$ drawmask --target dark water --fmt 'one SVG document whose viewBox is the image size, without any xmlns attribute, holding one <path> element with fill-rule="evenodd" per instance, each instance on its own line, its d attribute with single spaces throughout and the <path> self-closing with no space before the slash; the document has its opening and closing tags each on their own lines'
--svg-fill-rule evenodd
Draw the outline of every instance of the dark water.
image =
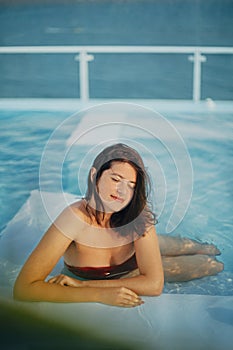
<svg viewBox="0 0 233 350">
<path fill-rule="evenodd" d="M 132 1 L 47 1 L 0 1 L 0 46 L 23 45 L 148 45 L 213 46 L 233 46 L 233 0 L 227 0 L 187 0 Z M 188 59 L 188 55 L 140 54 L 133 55 L 125 54 L 96 54 L 94 60 L 89 63 L 90 73 L 90 97 L 95 98 L 149 98 L 188 99 L 192 98 L 192 64 Z M 0 97 L 79 97 L 78 64 L 75 60 L 75 55 L 48 54 L 32 55 L 0 55 Z M 233 95 L 232 77 L 233 73 L 233 55 L 206 55 L 207 60 L 203 65 L 202 88 L 201 97 L 222 100 L 231 100 Z"/>
</svg>

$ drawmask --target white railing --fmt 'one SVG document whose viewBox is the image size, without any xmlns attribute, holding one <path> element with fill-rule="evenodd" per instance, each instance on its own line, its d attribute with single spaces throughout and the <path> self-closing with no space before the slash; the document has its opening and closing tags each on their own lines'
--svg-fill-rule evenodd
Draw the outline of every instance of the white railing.
<svg viewBox="0 0 233 350">
<path fill-rule="evenodd" d="M 0 47 L 0 54 L 44 54 L 75 53 L 75 60 L 79 61 L 80 99 L 84 102 L 89 101 L 89 75 L 88 62 L 94 59 L 93 53 L 127 53 L 131 54 L 140 53 L 152 53 L 175 54 L 189 54 L 188 58 L 193 64 L 193 91 L 192 95 L 193 101 L 198 102 L 201 96 L 201 64 L 207 60 L 204 54 L 233 54 L 233 47 L 209 47 L 181 46 L 8 46 L 4 47 Z"/>
</svg>

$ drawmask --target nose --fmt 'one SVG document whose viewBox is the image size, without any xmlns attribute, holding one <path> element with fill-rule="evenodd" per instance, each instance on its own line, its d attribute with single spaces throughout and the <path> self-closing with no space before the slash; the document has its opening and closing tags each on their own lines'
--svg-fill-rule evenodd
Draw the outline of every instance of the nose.
<svg viewBox="0 0 233 350">
<path fill-rule="evenodd" d="M 117 184 L 117 192 L 122 195 L 126 194 L 127 188 L 127 184 L 125 182 L 121 181 Z"/>
</svg>

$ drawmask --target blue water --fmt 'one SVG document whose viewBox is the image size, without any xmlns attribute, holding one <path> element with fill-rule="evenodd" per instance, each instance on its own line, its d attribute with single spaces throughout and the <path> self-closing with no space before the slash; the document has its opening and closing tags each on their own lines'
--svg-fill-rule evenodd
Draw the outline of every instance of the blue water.
<svg viewBox="0 0 233 350">
<path fill-rule="evenodd" d="M 233 262 L 232 258 L 233 240 L 232 205 L 233 196 L 232 133 L 232 113 L 208 111 L 196 112 L 190 108 L 191 112 L 173 112 L 169 111 L 164 115 L 181 134 L 191 158 L 194 178 L 192 199 L 186 214 L 180 224 L 171 234 L 191 237 L 198 240 L 216 244 L 222 253 L 219 259 L 225 263 L 225 271 L 217 276 L 180 284 L 166 284 L 165 291 L 171 293 L 186 293 L 228 295 L 233 295 Z M 49 138 L 53 140 L 53 149 L 56 153 L 48 161 L 47 175 L 45 179 L 47 190 L 56 191 L 55 183 L 60 171 L 57 161 L 65 148 L 70 134 L 83 118 L 77 119 L 75 124 L 66 127 L 66 121 L 71 112 L 33 111 L 14 111 L 0 110 L 0 138 L 1 160 L 0 174 L 1 178 L 0 199 L 1 220 L 0 225 L 2 231 L 6 225 L 18 211 L 28 198 L 32 190 L 40 188 L 39 177 L 39 167 L 44 148 Z M 82 194 L 77 184 L 77 171 L 81 161 L 90 149 L 90 145 L 86 144 L 79 147 L 78 152 L 67 156 L 63 168 L 63 190 L 71 193 Z M 172 168 L 166 161 L 166 155 L 163 151 L 154 148 L 150 140 L 145 140 L 145 144 L 159 159 L 166 174 L 166 183 L 176 186 L 176 182 Z M 165 232 L 168 215 L 165 208 L 157 226 L 157 230 L 160 234 Z M 174 202 L 173 193 L 168 194 L 167 208 Z M 52 133 L 63 122 L 64 127 L 59 127 L 59 133 Z M 134 142 L 142 143 L 142 139 L 135 137 Z"/>
<path fill-rule="evenodd" d="M 188 1 L 184 0 L 158 1 L 142 0 L 133 1 L 47 1 L 23 2 L 0 2 L 0 46 L 43 45 L 154 45 L 187 46 L 233 46 L 233 0 L 211 0 L 207 1 L 199 0 Z M 125 98 L 192 99 L 192 73 L 193 65 L 188 59 L 188 55 L 142 55 L 112 54 L 96 54 L 94 60 L 89 64 L 90 72 L 90 97 L 95 98 Z M 78 78 L 78 64 L 75 60 L 75 55 L 58 55 L 52 54 L 28 55 L 0 55 L 0 97 L 78 97 L 80 93 Z M 232 80 L 233 68 L 233 55 L 206 55 L 207 61 L 202 64 L 202 84 L 201 99 L 210 98 L 216 100 L 232 100 L 233 92 Z"/>
</svg>

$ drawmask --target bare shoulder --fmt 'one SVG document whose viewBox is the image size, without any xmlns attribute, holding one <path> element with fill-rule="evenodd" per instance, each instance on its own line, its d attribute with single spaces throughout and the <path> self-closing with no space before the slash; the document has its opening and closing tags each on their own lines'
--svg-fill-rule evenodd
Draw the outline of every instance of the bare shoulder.
<svg viewBox="0 0 233 350">
<path fill-rule="evenodd" d="M 54 222 L 54 224 L 58 230 L 62 232 L 65 235 L 69 237 L 74 238 L 76 233 L 84 228 L 87 221 L 87 214 L 85 208 L 84 200 L 80 200 L 78 201 L 73 203 L 65 208 L 56 219 Z"/>
<path fill-rule="evenodd" d="M 135 249 L 136 249 L 140 247 L 146 247 L 150 246 L 152 247 L 156 245 L 157 247 L 158 245 L 158 239 L 156 231 L 154 226 L 152 225 L 143 235 L 134 241 Z"/>
<path fill-rule="evenodd" d="M 147 228 L 145 232 L 140 236 L 138 238 L 138 235 L 136 240 L 135 238 L 135 242 L 137 239 L 137 241 L 141 241 L 149 239 L 152 237 L 152 238 L 157 237 L 157 235 L 156 230 L 154 225 L 151 225 L 151 226 Z"/>
<path fill-rule="evenodd" d="M 58 217 L 66 217 L 75 218 L 77 217 L 84 218 L 85 214 L 85 209 L 84 200 L 82 199 L 75 202 L 74 202 L 63 209 L 63 210 Z"/>
<path fill-rule="evenodd" d="M 86 208 L 86 203 L 85 199 L 82 199 L 73 203 L 68 207 L 67 206 L 66 210 L 70 211 L 76 216 L 84 222 L 88 223 L 90 222 L 90 218 Z"/>
</svg>

